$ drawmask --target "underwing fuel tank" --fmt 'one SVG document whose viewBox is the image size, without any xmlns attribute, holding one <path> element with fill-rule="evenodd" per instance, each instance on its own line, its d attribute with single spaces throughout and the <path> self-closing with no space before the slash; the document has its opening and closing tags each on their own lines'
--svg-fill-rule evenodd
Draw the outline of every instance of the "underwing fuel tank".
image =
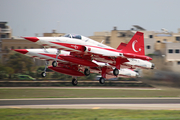
<svg viewBox="0 0 180 120">
<path fill-rule="evenodd" d="M 86 76 L 84 74 L 78 71 L 72 69 L 61 67 L 57 67 L 49 66 L 48 68 L 54 71 L 65 74 L 73 76 Z"/>
<path fill-rule="evenodd" d="M 89 61 L 85 59 L 80 58 L 72 56 L 73 55 L 67 55 L 63 54 L 65 55 L 60 55 L 60 57 L 67 61 L 71 62 L 82 65 L 92 67 L 97 67 L 99 66 L 95 63 L 91 61 Z"/>
</svg>

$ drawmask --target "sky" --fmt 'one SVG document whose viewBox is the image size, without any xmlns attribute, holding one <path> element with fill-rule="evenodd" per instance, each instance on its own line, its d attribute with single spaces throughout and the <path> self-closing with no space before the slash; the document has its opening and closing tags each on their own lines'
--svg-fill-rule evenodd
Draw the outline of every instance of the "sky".
<svg viewBox="0 0 180 120">
<path fill-rule="evenodd" d="M 94 34 L 94 32 L 105 31 L 111 31 L 115 25 L 118 30 L 129 30 L 134 25 L 139 25 L 147 30 L 159 31 L 163 28 L 167 29 L 173 32 L 177 32 L 180 27 L 180 7 L 180 0 L 0 0 L 0 21 L 2 22 L 6 21 L 13 31 L 13 36 L 35 36 L 36 33 L 41 34 L 46 32 L 50 32 L 54 29 L 61 33 L 73 33 L 80 34 L 86 36 L 90 36 Z"/>
</svg>

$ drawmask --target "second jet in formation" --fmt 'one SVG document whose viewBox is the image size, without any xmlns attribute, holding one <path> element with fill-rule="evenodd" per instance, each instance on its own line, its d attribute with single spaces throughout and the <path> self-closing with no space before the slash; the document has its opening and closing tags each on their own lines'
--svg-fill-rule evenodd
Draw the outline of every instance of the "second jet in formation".
<svg viewBox="0 0 180 120">
<path fill-rule="evenodd" d="M 46 47 L 52 47 L 48 49 L 14 49 L 16 51 L 29 56 L 41 59 L 45 59 L 46 65 L 44 72 L 41 73 L 44 78 L 46 75 L 46 69 L 47 67 L 55 71 L 73 76 L 72 79 L 72 84 L 77 86 L 77 76 L 81 76 L 88 75 L 91 73 L 100 73 L 102 77 L 98 80 L 102 84 L 104 84 L 106 78 L 121 77 L 136 77 L 140 75 L 133 70 L 138 67 L 148 69 L 154 69 L 154 64 L 148 61 L 153 59 L 145 55 L 144 50 L 144 38 L 143 33 L 137 32 L 133 37 L 128 44 L 122 43 L 119 45 L 117 49 L 112 48 L 103 44 L 88 38 L 80 35 L 74 35 L 68 34 L 64 36 L 60 37 L 23 37 L 26 39 L 38 44 L 42 45 Z M 48 61 L 53 61 L 51 66 L 48 67 Z"/>
</svg>

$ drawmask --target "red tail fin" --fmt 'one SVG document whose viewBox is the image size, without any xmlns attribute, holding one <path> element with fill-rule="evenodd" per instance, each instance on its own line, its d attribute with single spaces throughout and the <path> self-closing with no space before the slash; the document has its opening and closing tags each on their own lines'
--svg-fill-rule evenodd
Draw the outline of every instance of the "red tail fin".
<svg viewBox="0 0 180 120">
<path fill-rule="evenodd" d="M 145 33 L 139 32 L 137 31 L 136 33 L 129 42 L 123 50 L 123 53 L 131 53 L 141 55 L 145 55 L 144 46 L 144 35 L 143 34 Z"/>
<path fill-rule="evenodd" d="M 117 48 L 117 50 L 121 50 L 126 47 L 127 44 L 125 43 L 121 43 Z"/>
</svg>

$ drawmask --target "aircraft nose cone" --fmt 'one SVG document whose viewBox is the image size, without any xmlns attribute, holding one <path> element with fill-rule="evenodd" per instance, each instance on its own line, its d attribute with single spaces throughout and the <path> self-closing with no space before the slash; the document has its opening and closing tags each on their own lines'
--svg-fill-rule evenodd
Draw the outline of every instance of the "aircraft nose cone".
<svg viewBox="0 0 180 120">
<path fill-rule="evenodd" d="M 33 42 L 37 42 L 39 39 L 36 37 L 25 37 L 23 38 Z"/>
<path fill-rule="evenodd" d="M 14 51 L 18 52 L 22 54 L 26 54 L 28 51 L 29 50 L 23 49 L 15 49 Z"/>
</svg>

